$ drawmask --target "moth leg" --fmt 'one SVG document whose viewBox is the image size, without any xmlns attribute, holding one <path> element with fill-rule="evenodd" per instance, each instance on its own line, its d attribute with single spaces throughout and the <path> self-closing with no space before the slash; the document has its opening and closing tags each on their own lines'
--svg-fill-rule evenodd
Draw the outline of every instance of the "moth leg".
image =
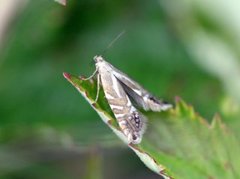
<svg viewBox="0 0 240 179">
<path fill-rule="evenodd" d="M 98 72 L 97 77 L 97 90 L 96 99 L 95 97 L 94 103 L 96 103 L 99 97 L 100 85 L 100 75 Z"/>
<path fill-rule="evenodd" d="M 85 81 L 89 80 L 95 76 L 98 71 L 97 68 L 92 75 L 87 78 L 83 79 L 83 80 L 87 80 Z"/>
</svg>

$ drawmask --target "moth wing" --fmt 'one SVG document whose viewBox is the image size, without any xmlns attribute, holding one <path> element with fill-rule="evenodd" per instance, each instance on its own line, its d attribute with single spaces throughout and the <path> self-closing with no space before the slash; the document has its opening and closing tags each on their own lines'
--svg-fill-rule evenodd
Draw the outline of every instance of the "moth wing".
<svg viewBox="0 0 240 179">
<path fill-rule="evenodd" d="M 144 97 L 142 97 L 131 88 L 122 81 L 118 79 L 119 83 L 120 83 L 127 94 L 133 103 L 137 106 L 146 110 L 148 109 L 148 108 L 143 98 Z"/>
<path fill-rule="evenodd" d="M 114 68 L 114 75 L 118 80 L 130 98 L 136 105 L 144 109 L 144 110 L 161 111 L 167 110 L 172 107 L 172 105 L 168 103 L 158 99 L 155 97 L 142 87 L 136 82 L 131 79 L 125 74 L 118 70 Z"/>
<path fill-rule="evenodd" d="M 123 86 L 122 86 L 114 75 L 108 71 L 102 71 L 100 74 L 102 85 L 104 90 L 105 96 L 115 116 L 120 127 L 130 143 L 137 144 L 141 142 L 143 133 L 144 133 L 146 126 L 146 120 L 144 116 L 133 106 L 127 94 L 123 88 Z"/>
</svg>

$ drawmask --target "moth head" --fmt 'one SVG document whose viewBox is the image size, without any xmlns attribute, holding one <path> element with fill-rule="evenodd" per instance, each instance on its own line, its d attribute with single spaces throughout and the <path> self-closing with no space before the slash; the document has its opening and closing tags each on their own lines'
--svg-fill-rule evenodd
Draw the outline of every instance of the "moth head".
<svg viewBox="0 0 240 179">
<path fill-rule="evenodd" d="M 95 55 L 97 56 L 93 56 L 95 57 L 93 58 L 96 64 L 97 63 L 105 61 L 104 60 L 102 56 L 101 56 Z"/>
</svg>

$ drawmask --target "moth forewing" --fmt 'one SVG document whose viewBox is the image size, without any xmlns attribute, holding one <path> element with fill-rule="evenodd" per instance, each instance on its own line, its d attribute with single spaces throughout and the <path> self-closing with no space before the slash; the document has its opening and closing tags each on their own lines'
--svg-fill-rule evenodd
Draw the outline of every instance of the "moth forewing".
<svg viewBox="0 0 240 179">
<path fill-rule="evenodd" d="M 136 82 L 128 77 L 128 76 L 112 66 L 114 75 L 119 81 L 122 85 L 124 89 L 130 97 L 137 105 L 141 107 L 145 110 L 148 111 L 148 110 L 157 111 L 164 111 L 169 109 L 172 108 L 172 105 L 168 103 L 158 99 L 155 97 Z"/>
<path fill-rule="evenodd" d="M 127 138 L 129 142 L 130 143 L 137 144 L 141 142 L 143 133 L 144 133 L 146 127 L 146 122 L 145 118 L 132 104 L 128 96 L 121 85 L 118 81 L 116 77 L 114 76 L 110 65 L 104 61 L 99 57 L 98 58 L 100 59 L 96 59 L 96 67 L 100 76 L 101 85 L 102 85 L 105 95 L 106 98 L 113 112 L 122 131 Z"/>
<path fill-rule="evenodd" d="M 125 82 L 127 81 L 118 79 L 119 83 L 121 83 L 122 86 L 132 101 L 138 106 L 142 108 L 147 111 L 149 110 L 156 111 L 163 111 L 167 110 L 172 107 L 172 105 L 163 101 L 159 100 L 155 97 L 142 88 L 142 90 L 140 90 L 140 88 L 134 91 L 134 89 L 124 83 Z M 139 91 L 137 94 L 136 91 Z M 142 95 L 139 94 L 141 93 Z"/>
</svg>

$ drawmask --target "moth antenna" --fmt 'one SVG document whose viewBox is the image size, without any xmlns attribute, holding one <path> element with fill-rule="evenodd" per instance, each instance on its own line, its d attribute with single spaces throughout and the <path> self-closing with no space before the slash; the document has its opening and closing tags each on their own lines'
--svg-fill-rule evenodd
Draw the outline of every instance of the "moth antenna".
<svg viewBox="0 0 240 179">
<path fill-rule="evenodd" d="M 102 54 L 105 54 L 107 50 L 111 48 L 116 41 L 123 35 L 125 35 L 123 34 L 127 31 L 124 30 L 118 34 L 109 44 L 105 49 Z"/>
</svg>

